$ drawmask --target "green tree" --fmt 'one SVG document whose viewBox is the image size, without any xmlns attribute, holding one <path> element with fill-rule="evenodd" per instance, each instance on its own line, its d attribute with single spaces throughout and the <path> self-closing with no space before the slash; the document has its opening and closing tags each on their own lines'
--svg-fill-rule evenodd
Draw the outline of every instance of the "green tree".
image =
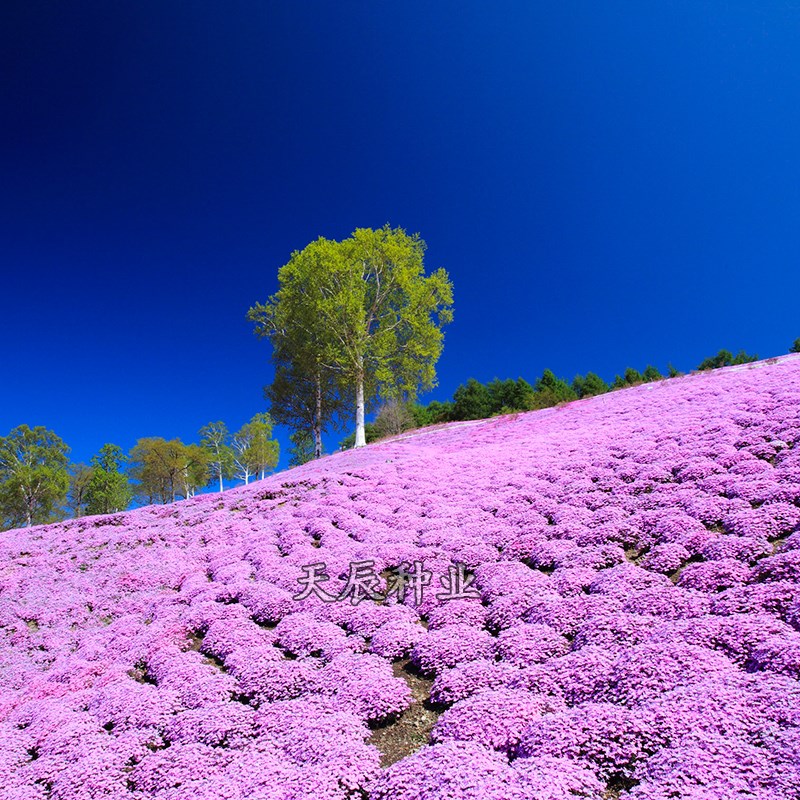
<svg viewBox="0 0 800 800">
<path fill-rule="evenodd" d="M 230 435 L 225 423 L 221 421 L 209 423 L 200 429 L 201 444 L 207 451 L 210 475 L 213 480 L 218 480 L 219 492 L 223 491 L 223 481 L 232 479 L 235 473 L 234 454 L 229 442 Z"/>
<path fill-rule="evenodd" d="M 135 482 L 138 496 L 149 503 L 158 501 L 162 503 L 174 502 L 180 497 L 188 498 L 194 495 L 198 489 L 207 484 L 210 479 L 208 452 L 201 445 L 187 445 L 178 439 L 168 441 L 158 436 L 139 440 L 131 452 L 130 459 L 131 463 L 130 474 Z"/>
<path fill-rule="evenodd" d="M 257 304 L 248 311 L 248 318 L 255 324 L 255 333 L 271 342 L 274 373 L 273 383 L 265 387 L 265 396 L 270 406 L 270 412 L 275 422 L 297 430 L 306 430 L 313 436 L 315 458 L 322 455 L 322 435 L 329 426 L 336 423 L 346 406 L 340 384 L 341 377 L 336 369 L 325 361 L 329 331 L 320 326 L 314 307 L 303 294 L 300 279 L 294 272 L 315 268 L 307 262 L 317 259 L 316 266 L 321 268 L 321 261 L 331 249 L 321 244 L 310 253 L 293 254 L 292 259 L 298 262 L 296 270 L 287 270 L 287 275 L 296 279 L 283 285 L 280 301 L 277 294 L 265 304 Z"/>
<path fill-rule="evenodd" d="M 67 508 L 71 516 L 78 518 L 85 515 L 87 511 L 88 492 L 93 470 L 90 466 L 84 463 L 76 463 L 69 466 L 69 487 L 67 499 Z"/>
<path fill-rule="evenodd" d="M 277 356 L 273 350 L 275 369 L 273 382 L 265 387 L 264 394 L 269 404 L 271 416 L 276 424 L 286 425 L 296 431 L 304 431 L 313 438 L 313 458 L 321 457 L 323 448 L 322 435 L 330 426 L 341 427 L 337 423 L 346 406 L 334 373 L 320 365 L 306 362 L 299 356 Z"/>
<path fill-rule="evenodd" d="M 408 403 L 408 409 L 413 421 L 414 427 L 422 427 L 431 424 L 431 420 L 428 407 L 417 402 Z"/>
<path fill-rule="evenodd" d="M 183 450 L 181 454 L 181 466 L 180 479 L 181 493 L 184 498 L 194 497 L 198 490 L 208 485 L 211 479 L 210 460 L 209 450 L 198 444 L 183 445 Z"/>
<path fill-rule="evenodd" d="M 438 424 L 448 422 L 454 419 L 454 404 L 450 401 L 441 402 L 439 401 L 432 401 L 426 406 L 426 411 L 428 419 L 428 424 Z"/>
<path fill-rule="evenodd" d="M 32 429 L 25 424 L 14 428 L 6 437 L 0 437 L 0 514 L 4 527 L 29 526 L 52 521 L 65 501 L 69 486 L 68 457 L 69 448 L 55 433 L 41 426 Z"/>
<path fill-rule="evenodd" d="M 379 398 L 413 400 L 419 392 L 434 387 L 436 379 L 435 366 L 443 347 L 442 327 L 452 320 L 452 286 L 443 268 L 425 276 L 423 261 L 425 245 L 418 235 L 409 236 L 400 228 L 392 229 L 387 225 L 380 229 L 357 229 L 350 238 L 338 243 L 321 238 L 294 254 L 279 272 L 279 291 L 265 303 L 251 308 L 249 318 L 266 322 L 265 331 L 279 331 L 290 350 L 298 349 L 305 354 L 302 364 L 315 363 L 332 374 L 341 391 L 355 397 L 356 447 L 365 445 L 365 414 L 367 405 Z"/>
<path fill-rule="evenodd" d="M 652 382 L 664 379 L 658 369 L 651 365 L 647 365 L 642 373 L 641 377 L 644 382 Z"/>
<path fill-rule="evenodd" d="M 790 353 L 800 353 L 800 338 L 796 338 L 798 339 L 795 339 L 789 350 Z"/>
<path fill-rule="evenodd" d="M 643 378 L 642 374 L 638 372 L 638 370 L 628 367 L 624 373 L 624 382 L 626 386 L 632 386 L 640 384 L 643 382 Z"/>
<path fill-rule="evenodd" d="M 595 373 L 589 372 L 586 376 L 583 386 L 583 397 L 595 396 L 606 393 L 610 390 L 609 385 Z"/>
<path fill-rule="evenodd" d="M 249 424 L 252 430 L 251 457 L 255 473 L 262 479 L 278 465 L 280 448 L 278 441 L 273 438 L 273 421 L 269 413 L 259 413 L 254 415 Z"/>
<path fill-rule="evenodd" d="M 495 378 L 486 385 L 490 400 L 491 414 L 530 410 L 534 404 L 534 388 L 522 378 L 501 380 Z"/>
<path fill-rule="evenodd" d="M 577 375 L 572 383 L 572 389 L 579 398 L 599 395 L 607 392 L 611 389 L 606 382 L 593 372 L 589 372 L 586 376 Z"/>
<path fill-rule="evenodd" d="M 256 415 L 233 435 L 232 446 L 236 471 L 236 477 L 248 484 L 250 479 L 256 476 L 262 478 L 277 465 L 279 458 L 279 444 L 272 436 L 272 420 L 269 414 L 261 413 Z"/>
<path fill-rule="evenodd" d="M 459 386 L 455 391 L 453 397 L 453 406 L 452 419 L 457 420 L 469 420 L 486 418 L 490 416 L 492 411 L 492 402 L 487 386 L 470 377 L 465 384 Z"/>
<path fill-rule="evenodd" d="M 733 361 L 733 355 L 730 351 L 722 349 L 714 356 L 704 359 L 698 366 L 697 370 L 706 370 L 718 368 L 731 365 Z"/>
<path fill-rule="evenodd" d="M 746 353 L 744 350 L 740 350 L 733 358 L 732 365 L 740 365 L 754 362 L 758 360 L 759 356 L 756 354 L 751 355 Z"/>
<path fill-rule="evenodd" d="M 668 378 L 674 378 L 680 376 L 681 374 L 677 368 L 672 365 L 672 363 L 667 364 L 668 374 Z"/>
<path fill-rule="evenodd" d="M 735 356 L 728 350 L 722 349 L 714 356 L 707 358 L 698 366 L 698 370 L 706 370 L 748 363 L 758 360 L 758 355 L 748 355 L 745 351 L 741 350 Z"/>
<path fill-rule="evenodd" d="M 449 401 L 442 402 L 438 401 L 431 401 L 428 405 L 423 405 L 416 403 L 410 403 L 408 407 L 413 418 L 415 427 L 421 427 L 450 421 L 454 419 L 453 403 Z"/>
<path fill-rule="evenodd" d="M 293 432 L 289 437 L 292 447 L 289 452 L 289 467 L 299 466 L 321 456 L 321 452 L 317 455 L 314 439 L 308 431 L 299 429 Z"/>
<path fill-rule="evenodd" d="M 408 403 L 408 409 L 414 419 L 414 428 L 421 428 L 427 425 L 437 425 L 443 422 L 450 422 L 454 419 L 453 412 L 453 403 L 449 400 L 442 402 L 438 400 L 432 400 L 426 406 L 415 403 Z"/>
<path fill-rule="evenodd" d="M 537 381 L 534 388 L 535 389 L 534 408 L 543 408 L 552 406 L 565 402 L 577 399 L 577 395 L 571 386 L 564 380 L 556 377 L 551 370 L 545 369 L 542 376 Z"/>
<path fill-rule="evenodd" d="M 107 514 L 125 510 L 131 502 L 132 496 L 127 477 L 122 470 L 127 459 L 120 447 L 114 444 L 106 443 L 92 459 L 92 473 L 87 491 L 87 514 Z"/>
<path fill-rule="evenodd" d="M 178 462 L 178 441 L 169 442 L 161 437 L 147 437 L 138 440 L 130 453 L 130 461 L 129 474 L 134 483 L 136 495 L 141 501 L 151 504 L 158 502 L 165 503 L 174 502 L 178 494 L 180 466 Z"/>
</svg>

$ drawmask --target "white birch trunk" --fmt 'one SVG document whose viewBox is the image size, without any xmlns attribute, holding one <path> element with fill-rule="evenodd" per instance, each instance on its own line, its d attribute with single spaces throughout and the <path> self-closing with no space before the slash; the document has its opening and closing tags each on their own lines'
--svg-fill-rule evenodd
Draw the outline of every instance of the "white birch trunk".
<svg viewBox="0 0 800 800">
<path fill-rule="evenodd" d="M 321 378 L 317 373 L 316 382 L 315 415 L 313 432 L 314 440 L 314 454 L 316 459 L 320 458 L 322 454 L 321 423 L 322 417 L 322 395 Z"/>
<path fill-rule="evenodd" d="M 364 382 L 362 376 L 358 381 L 356 391 L 356 425 L 355 448 L 366 446 L 365 433 L 364 404 Z"/>
</svg>

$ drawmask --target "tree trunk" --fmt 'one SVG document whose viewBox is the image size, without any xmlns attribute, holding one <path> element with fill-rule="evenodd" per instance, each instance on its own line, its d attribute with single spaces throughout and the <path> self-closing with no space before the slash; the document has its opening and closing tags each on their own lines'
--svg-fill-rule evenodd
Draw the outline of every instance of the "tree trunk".
<svg viewBox="0 0 800 800">
<path fill-rule="evenodd" d="M 364 381 L 363 376 L 360 376 L 357 382 L 356 393 L 356 433 L 354 446 L 358 448 L 366 445 L 365 432 L 364 407 Z"/>
<path fill-rule="evenodd" d="M 222 463 L 220 462 L 218 466 L 219 466 L 219 488 L 220 494 L 223 490 L 223 484 L 222 467 Z"/>
<path fill-rule="evenodd" d="M 314 458 L 317 459 L 322 456 L 322 445 L 321 432 L 319 422 L 315 422 L 313 431 L 314 441 Z"/>
<path fill-rule="evenodd" d="M 314 442 L 314 455 L 315 459 L 321 458 L 322 454 L 321 426 L 322 416 L 322 393 L 321 380 L 319 372 L 316 377 L 316 395 L 315 414 L 313 430 Z"/>
</svg>

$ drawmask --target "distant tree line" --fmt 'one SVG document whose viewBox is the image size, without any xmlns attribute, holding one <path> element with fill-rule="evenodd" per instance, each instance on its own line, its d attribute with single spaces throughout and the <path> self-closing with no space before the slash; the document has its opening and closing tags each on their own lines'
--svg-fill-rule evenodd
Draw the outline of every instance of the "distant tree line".
<svg viewBox="0 0 800 800">
<path fill-rule="evenodd" d="M 585 397 L 602 394 L 614 389 L 662 378 L 661 374 L 651 366 L 642 373 L 628 368 L 623 376 L 617 376 L 610 385 L 594 373 L 576 376 L 571 383 L 557 377 L 549 368 L 532 384 L 522 378 L 501 380 L 496 378 L 485 384 L 471 377 L 454 391 L 452 400 L 431 402 L 426 404 L 389 402 L 380 409 L 374 422 L 367 425 L 367 440 L 372 441 L 413 428 L 448 422 L 483 419 L 498 415 L 542 409 Z M 341 441 L 341 448 L 346 449 L 352 446 L 352 436 Z"/>
<path fill-rule="evenodd" d="M 272 436 L 273 422 L 269 414 L 257 414 L 232 435 L 223 422 L 211 422 L 199 431 L 199 442 L 186 444 L 179 439 L 140 438 L 127 456 L 118 445 L 105 444 L 88 464 L 69 462 L 70 449 L 56 433 L 43 427 L 19 426 L 0 439 L 0 530 L 46 523 L 69 517 L 112 513 L 127 509 L 134 501 L 141 504 L 168 503 L 194 496 L 198 491 L 212 485 L 222 491 L 225 481 L 238 480 L 246 484 L 252 479 L 264 477 L 276 467 L 279 459 L 279 444 Z"/>
<path fill-rule="evenodd" d="M 391 402 L 384 404 L 379 410 L 374 421 L 366 424 L 366 441 L 372 442 L 410 429 L 448 422 L 483 419 L 498 415 L 536 410 L 633 386 L 679 376 L 680 372 L 670 364 L 664 375 L 653 365 L 648 365 L 640 372 L 633 368 L 628 368 L 608 383 L 593 372 L 575 376 L 571 382 L 557 377 L 549 368 L 532 384 L 522 378 L 501 380 L 496 378 L 485 384 L 471 378 L 455 390 L 452 400 L 431 402 L 427 404 Z M 701 371 L 757 361 L 758 357 L 741 351 L 736 355 L 722 349 L 718 354 L 702 361 L 696 368 Z M 353 447 L 353 437 L 349 436 L 339 444 L 342 449 Z M 791 347 L 790 352 L 800 352 L 800 338 Z"/>
<path fill-rule="evenodd" d="M 735 356 L 730 351 L 722 349 L 716 355 L 706 359 L 698 366 L 698 370 L 707 370 L 730 366 L 739 365 L 754 362 L 758 360 L 758 355 L 750 355 L 741 349 Z M 792 347 L 800 345 L 800 339 L 795 341 Z M 791 348 L 789 352 L 797 352 Z"/>
</svg>

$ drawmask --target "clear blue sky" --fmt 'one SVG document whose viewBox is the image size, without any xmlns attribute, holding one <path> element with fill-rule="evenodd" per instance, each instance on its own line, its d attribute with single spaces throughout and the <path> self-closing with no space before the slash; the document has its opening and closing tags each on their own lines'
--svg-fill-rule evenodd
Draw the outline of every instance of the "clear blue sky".
<svg viewBox="0 0 800 800">
<path fill-rule="evenodd" d="M 465 378 L 535 377 L 547 366 L 566 378 L 591 369 L 608 378 L 628 366 L 691 367 L 722 347 L 778 355 L 800 334 L 800 4 L 793 2 L 366 2 L 220 2 L 4 0 L 0 7 L 0 266 L 2 270 L 0 435 L 21 422 L 52 427 L 72 446 L 75 460 L 87 460 L 107 440 L 129 449 L 141 435 L 193 438 L 201 424 L 222 418 L 235 428 L 263 407 L 262 386 L 269 381 L 269 347 L 254 338 L 244 312 L 276 289 L 276 272 L 292 252 L 318 236 L 345 238 L 355 227 L 391 224 L 421 234 L 428 244 L 427 265 L 447 267 L 455 284 L 456 320 L 448 330 L 434 398 L 445 399 Z"/>
</svg>

